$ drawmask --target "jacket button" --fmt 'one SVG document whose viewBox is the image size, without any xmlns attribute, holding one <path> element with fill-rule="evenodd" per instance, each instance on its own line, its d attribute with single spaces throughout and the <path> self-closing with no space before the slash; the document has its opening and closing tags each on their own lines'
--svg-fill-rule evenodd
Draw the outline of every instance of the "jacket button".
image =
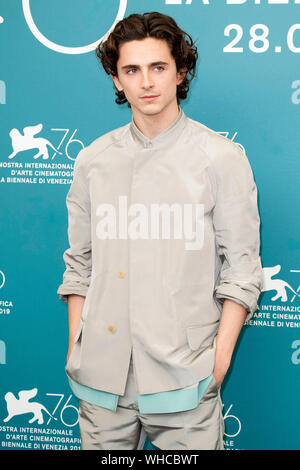
<svg viewBox="0 0 300 470">
<path fill-rule="evenodd" d="M 111 333 L 115 333 L 116 329 L 116 327 L 112 325 L 109 325 L 107 328 L 107 330 Z"/>
<path fill-rule="evenodd" d="M 120 278 L 124 278 L 125 274 L 126 273 L 122 270 L 120 270 L 118 271 L 118 275 Z"/>
</svg>

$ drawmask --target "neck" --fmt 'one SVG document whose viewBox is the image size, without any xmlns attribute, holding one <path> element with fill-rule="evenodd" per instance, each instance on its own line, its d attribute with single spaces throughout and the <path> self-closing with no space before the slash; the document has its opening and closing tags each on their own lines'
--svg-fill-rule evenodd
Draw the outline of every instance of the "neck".
<svg viewBox="0 0 300 470">
<path fill-rule="evenodd" d="M 141 112 L 136 108 L 132 107 L 132 117 L 137 128 L 148 138 L 152 139 L 162 132 L 174 122 L 177 117 L 179 113 L 179 107 L 176 100 L 173 106 L 167 107 L 162 110 L 159 113 L 147 114 Z"/>
</svg>

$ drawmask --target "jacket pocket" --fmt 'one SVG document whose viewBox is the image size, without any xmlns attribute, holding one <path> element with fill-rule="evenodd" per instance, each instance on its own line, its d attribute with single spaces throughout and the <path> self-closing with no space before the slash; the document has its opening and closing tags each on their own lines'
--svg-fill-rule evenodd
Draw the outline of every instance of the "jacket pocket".
<svg viewBox="0 0 300 470">
<path fill-rule="evenodd" d="M 204 349 L 212 345 L 218 329 L 219 324 L 219 320 L 211 323 L 205 324 L 189 325 L 186 329 L 187 338 L 190 349 L 197 350 Z"/>
</svg>

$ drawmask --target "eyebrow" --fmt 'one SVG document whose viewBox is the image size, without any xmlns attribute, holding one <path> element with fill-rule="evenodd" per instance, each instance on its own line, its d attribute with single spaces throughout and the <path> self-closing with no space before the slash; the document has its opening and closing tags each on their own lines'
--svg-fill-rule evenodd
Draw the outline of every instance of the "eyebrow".
<svg viewBox="0 0 300 470">
<path fill-rule="evenodd" d="M 132 68 L 139 68 L 139 65 L 135 64 L 127 64 L 129 65 L 125 65 L 121 67 L 121 70 L 124 70 Z M 159 61 L 155 61 L 157 62 L 153 62 L 147 65 L 153 66 L 160 65 L 168 65 L 168 63 L 167 62 Z"/>
</svg>

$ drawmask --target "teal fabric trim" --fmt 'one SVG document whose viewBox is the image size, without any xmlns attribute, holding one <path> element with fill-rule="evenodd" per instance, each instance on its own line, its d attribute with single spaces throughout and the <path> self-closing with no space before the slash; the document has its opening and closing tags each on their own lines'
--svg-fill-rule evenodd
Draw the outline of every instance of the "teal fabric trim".
<svg viewBox="0 0 300 470">
<path fill-rule="evenodd" d="M 138 407 L 140 412 L 144 414 L 149 413 L 168 413 L 186 411 L 197 407 L 213 376 L 212 373 L 210 376 L 202 380 L 194 387 L 186 389 L 182 389 L 143 395 L 137 394 Z"/>
<path fill-rule="evenodd" d="M 68 376 L 67 375 L 69 383 L 71 389 L 76 397 L 85 401 L 89 403 L 109 409 L 116 412 L 119 396 L 120 395 L 113 394 L 108 392 L 96 390 L 80 384 L 75 381 Z"/>
<path fill-rule="evenodd" d="M 140 413 L 146 414 L 155 413 L 168 413 L 186 411 L 195 408 L 199 405 L 200 401 L 213 377 L 213 373 L 211 375 L 201 381 L 192 388 L 175 390 L 142 395 L 141 394 L 137 394 L 138 405 Z M 89 403 L 109 409 L 112 411 L 116 412 L 119 396 L 115 394 L 94 389 L 79 384 L 68 376 L 67 375 L 70 387 L 76 397 Z"/>
</svg>

